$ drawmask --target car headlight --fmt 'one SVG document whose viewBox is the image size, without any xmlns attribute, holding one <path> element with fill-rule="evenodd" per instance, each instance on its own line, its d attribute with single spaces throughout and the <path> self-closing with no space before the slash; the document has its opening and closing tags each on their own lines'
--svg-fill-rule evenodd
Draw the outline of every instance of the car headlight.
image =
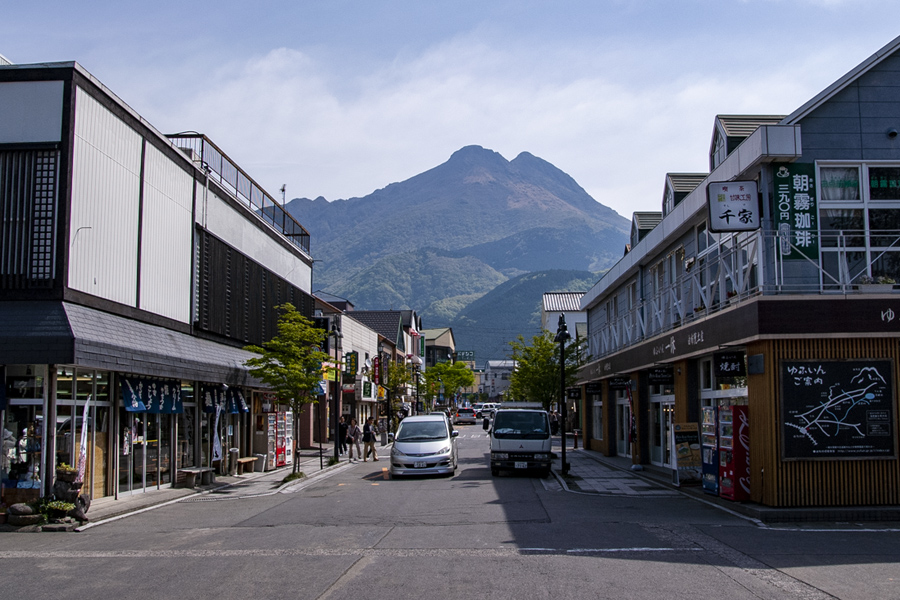
<svg viewBox="0 0 900 600">
<path fill-rule="evenodd" d="M 391 452 L 391 456 L 394 457 L 398 456 L 402 456 L 403 454 L 402 452 L 398 450 L 396 446 L 393 446 Z"/>
<path fill-rule="evenodd" d="M 450 453 L 452 447 L 448 446 L 443 448 L 436 454 L 446 454 Z"/>
<path fill-rule="evenodd" d="M 494 459 L 501 460 L 508 460 L 508 453 L 503 453 L 497 452 L 492 455 Z"/>
<path fill-rule="evenodd" d="M 547 460 L 549 457 L 549 455 L 544 453 L 534 454 L 534 459 L 537 460 Z"/>
</svg>

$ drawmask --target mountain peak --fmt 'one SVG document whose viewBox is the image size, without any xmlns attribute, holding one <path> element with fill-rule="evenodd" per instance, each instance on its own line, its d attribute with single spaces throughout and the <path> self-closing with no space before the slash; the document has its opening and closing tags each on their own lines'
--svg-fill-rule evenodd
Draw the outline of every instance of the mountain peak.
<svg viewBox="0 0 900 600">
<path fill-rule="evenodd" d="M 509 162 L 499 153 L 481 146 L 475 145 L 470 145 L 462 148 L 453 153 L 447 163 L 450 164 L 464 164 L 469 165 L 478 164 L 482 165 L 489 164 L 496 164 L 508 169 Z"/>
</svg>

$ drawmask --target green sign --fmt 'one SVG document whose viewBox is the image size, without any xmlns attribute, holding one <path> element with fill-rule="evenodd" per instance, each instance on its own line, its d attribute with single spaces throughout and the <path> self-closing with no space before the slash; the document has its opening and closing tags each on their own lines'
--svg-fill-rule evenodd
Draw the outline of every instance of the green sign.
<svg viewBox="0 0 900 600">
<path fill-rule="evenodd" d="M 354 376 L 358 371 L 358 353 L 354 351 L 344 354 L 344 372 L 349 375 Z"/>
<path fill-rule="evenodd" d="M 815 165 L 807 163 L 774 164 L 774 185 L 775 189 L 773 213 L 779 240 L 779 252 L 783 259 L 800 259 L 807 258 L 818 261 L 819 248 L 818 231 L 818 217 L 815 175 Z"/>
<path fill-rule="evenodd" d="M 475 351 L 457 351 L 457 361 L 468 362 L 475 362 Z"/>
</svg>

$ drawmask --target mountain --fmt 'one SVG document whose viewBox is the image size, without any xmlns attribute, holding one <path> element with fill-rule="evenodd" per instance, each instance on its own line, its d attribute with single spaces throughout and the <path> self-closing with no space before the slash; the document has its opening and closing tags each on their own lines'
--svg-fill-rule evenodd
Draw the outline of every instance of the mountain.
<svg viewBox="0 0 900 600">
<path fill-rule="evenodd" d="M 402 182 L 393 183 L 362 198 L 332 201 L 301 198 L 290 201 L 285 208 L 311 232 L 311 250 L 315 259 L 314 288 L 351 300 L 359 309 L 413 308 L 422 316 L 426 327 L 449 326 L 485 295 L 512 278 L 537 271 L 564 270 L 591 272 L 595 277 L 621 257 L 631 223 L 590 196 L 570 176 L 548 162 L 524 151 L 510 162 L 496 152 L 477 146 L 467 146 L 454 153 L 445 163 Z M 516 337 L 531 315 L 518 315 L 520 327 L 507 332 L 504 342 Z M 455 333 L 460 349 L 472 349 L 466 336 Z M 492 308 L 508 312 L 500 305 Z M 540 303 L 540 292 L 533 300 Z"/>
<path fill-rule="evenodd" d="M 488 359 L 496 360 L 509 358 L 510 348 L 508 343 L 521 334 L 529 344 L 533 336 L 540 333 L 541 325 L 540 317 L 543 293 L 553 291 L 588 291 L 597 279 L 597 275 L 588 271 L 562 270 L 550 270 L 524 274 L 505 282 L 467 306 L 450 323 L 459 349 L 467 350 L 474 349 L 477 363 L 481 364 Z"/>
</svg>

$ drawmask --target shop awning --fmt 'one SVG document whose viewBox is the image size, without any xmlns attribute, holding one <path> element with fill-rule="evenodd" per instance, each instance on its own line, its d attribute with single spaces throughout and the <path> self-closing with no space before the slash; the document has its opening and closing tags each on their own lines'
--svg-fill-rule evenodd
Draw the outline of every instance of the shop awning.
<svg viewBox="0 0 900 600">
<path fill-rule="evenodd" d="M 204 339 L 182 332 L 67 302 L 14 301 L 0 303 L 0 364 L 67 364 L 160 378 L 223 382 L 233 385 L 257 386 L 261 383 L 250 376 L 243 363 L 254 354 L 240 348 Z"/>
</svg>

